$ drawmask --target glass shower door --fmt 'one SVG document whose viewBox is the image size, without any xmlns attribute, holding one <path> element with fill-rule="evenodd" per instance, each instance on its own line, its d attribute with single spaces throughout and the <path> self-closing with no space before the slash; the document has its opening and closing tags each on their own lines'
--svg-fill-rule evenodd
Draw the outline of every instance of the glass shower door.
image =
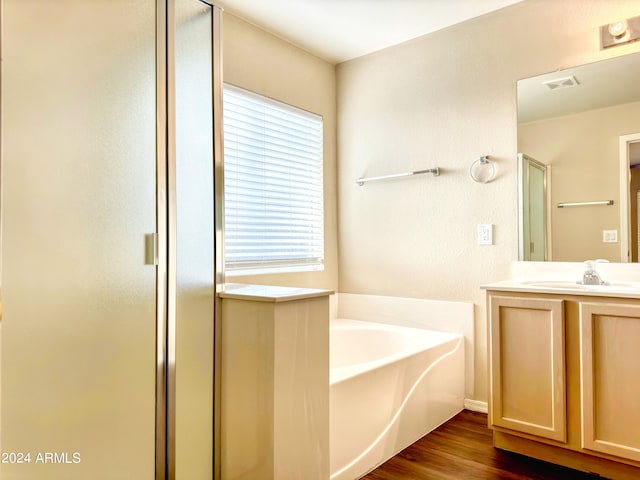
<svg viewBox="0 0 640 480">
<path fill-rule="evenodd" d="M 156 267 L 145 264 L 145 235 L 156 231 L 156 2 L 152 0 L 4 0 L 2 4 L 2 212 L 1 439 L 2 451 L 23 455 L 1 465 L 0 475 L 6 479 L 123 480 L 150 480 L 155 478 L 156 332 Z"/>
<path fill-rule="evenodd" d="M 548 256 L 547 233 L 547 171 L 548 167 L 542 163 L 524 154 L 518 154 L 519 202 L 520 217 L 519 235 L 520 240 L 519 249 L 519 260 L 541 261 L 550 260 Z"/>
<path fill-rule="evenodd" d="M 175 257 L 175 343 L 170 355 L 170 363 L 175 364 L 175 371 L 170 372 L 170 402 L 175 402 L 175 408 L 170 408 L 170 438 L 175 438 L 175 459 L 169 458 L 169 470 L 179 480 L 214 479 L 214 412 L 215 294 L 215 258 L 214 165 L 219 136 L 214 134 L 216 122 L 213 105 L 220 97 L 219 68 L 219 9 L 199 0 L 175 0 L 175 161 L 170 163 L 169 178 L 175 178 L 175 211 L 170 207 L 170 218 L 175 218 L 175 248 L 170 251 Z"/>
</svg>

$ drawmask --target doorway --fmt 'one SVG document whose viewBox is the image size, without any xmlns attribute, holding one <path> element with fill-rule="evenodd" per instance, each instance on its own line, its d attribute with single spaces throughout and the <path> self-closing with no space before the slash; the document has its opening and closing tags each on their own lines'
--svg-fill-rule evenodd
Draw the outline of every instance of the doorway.
<svg viewBox="0 0 640 480">
<path fill-rule="evenodd" d="M 620 193 L 620 238 L 621 262 L 639 262 L 639 245 L 640 237 L 639 232 L 640 224 L 638 216 L 640 212 L 638 204 L 638 193 L 640 189 L 640 133 L 619 136 Z"/>
</svg>

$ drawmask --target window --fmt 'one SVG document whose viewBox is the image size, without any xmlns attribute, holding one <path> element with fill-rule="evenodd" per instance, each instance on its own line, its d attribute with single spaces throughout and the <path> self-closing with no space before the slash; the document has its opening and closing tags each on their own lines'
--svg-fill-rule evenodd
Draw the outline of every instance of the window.
<svg viewBox="0 0 640 480">
<path fill-rule="evenodd" d="M 224 152 L 225 266 L 228 274 L 264 273 L 275 271 L 292 271 L 322 269 L 324 256 L 322 117 L 230 85 L 224 84 Z"/>
</svg>

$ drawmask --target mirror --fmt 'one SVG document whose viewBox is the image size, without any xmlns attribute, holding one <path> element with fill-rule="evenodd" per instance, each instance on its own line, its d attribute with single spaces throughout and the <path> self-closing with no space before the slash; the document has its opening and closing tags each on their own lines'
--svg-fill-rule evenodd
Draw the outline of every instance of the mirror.
<svg viewBox="0 0 640 480">
<path fill-rule="evenodd" d="M 517 85 L 518 127 L 519 260 L 583 261 L 589 259 L 603 259 L 613 262 L 638 262 L 638 217 L 640 196 L 640 52 L 520 80 Z"/>
</svg>

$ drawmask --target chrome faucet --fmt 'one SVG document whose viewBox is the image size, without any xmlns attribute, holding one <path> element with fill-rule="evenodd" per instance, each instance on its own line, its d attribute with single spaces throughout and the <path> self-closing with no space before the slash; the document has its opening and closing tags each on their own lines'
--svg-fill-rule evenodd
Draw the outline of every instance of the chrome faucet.
<svg viewBox="0 0 640 480">
<path fill-rule="evenodd" d="M 606 284 L 597 272 L 595 267 L 596 261 L 584 261 L 585 269 L 583 276 L 582 282 L 578 282 L 586 285 L 602 285 Z"/>
</svg>

